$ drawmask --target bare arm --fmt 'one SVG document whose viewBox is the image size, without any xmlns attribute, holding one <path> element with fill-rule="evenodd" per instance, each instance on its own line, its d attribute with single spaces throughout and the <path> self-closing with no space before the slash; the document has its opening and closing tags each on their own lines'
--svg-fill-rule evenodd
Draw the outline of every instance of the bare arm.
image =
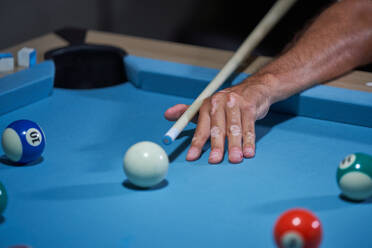
<svg viewBox="0 0 372 248">
<path fill-rule="evenodd" d="M 254 75 L 248 78 L 238 85 L 216 93 L 211 97 L 205 100 L 199 112 L 198 124 L 186 160 L 195 160 L 201 155 L 201 150 L 207 139 L 211 138 L 211 152 L 209 156 L 209 163 L 219 163 L 223 158 L 224 146 L 226 135 L 228 139 L 229 160 L 234 163 L 242 161 L 243 157 L 253 157 L 255 153 L 255 121 L 264 117 L 267 113 L 271 104 L 275 103 L 312 86 L 340 75 L 359 65 L 365 64 L 372 61 L 372 0 L 344 0 L 334 4 L 327 9 L 315 20 L 298 40 L 285 53 Z M 165 111 L 165 117 L 169 120 L 176 120 L 187 109 L 187 105 L 177 105 Z"/>
<path fill-rule="evenodd" d="M 277 92 L 274 96 L 273 102 L 284 99 L 298 92 L 314 85 L 336 77 L 360 65 L 368 63 L 372 61 L 372 0 L 344 0 L 333 5 L 322 13 L 306 31 L 303 35 L 288 51 L 273 62 L 261 70 L 259 74 L 270 74 L 278 80 L 279 85 L 273 85 Z"/>
</svg>

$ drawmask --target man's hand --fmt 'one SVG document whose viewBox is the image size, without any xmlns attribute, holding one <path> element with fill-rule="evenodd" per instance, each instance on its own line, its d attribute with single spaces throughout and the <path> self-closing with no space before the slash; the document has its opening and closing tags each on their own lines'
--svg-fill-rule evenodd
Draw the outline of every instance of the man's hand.
<svg viewBox="0 0 372 248">
<path fill-rule="evenodd" d="M 255 121 L 264 117 L 267 113 L 271 104 L 270 90 L 267 83 L 268 77 L 250 77 L 236 86 L 219 91 L 209 98 L 205 99 L 200 109 L 197 121 L 197 127 L 189 150 L 186 159 L 190 161 L 198 159 L 201 153 L 203 147 L 209 138 L 211 139 L 211 151 L 209 157 L 209 162 L 214 164 L 222 161 L 224 153 L 226 136 L 228 140 L 228 151 L 229 161 L 233 163 L 238 163 L 242 161 L 243 157 L 249 158 L 255 156 Z M 176 121 L 186 110 L 189 106 L 182 104 L 178 104 L 168 109 L 165 113 L 165 118 L 171 121 Z"/>
<path fill-rule="evenodd" d="M 339 76 L 357 66 L 372 62 L 372 0 L 344 0 L 333 4 L 321 14 L 309 27 L 298 40 L 293 42 L 292 47 L 258 72 L 238 85 L 216 93 L 211 97 L 205 100 L 199 112 L 198 125 L 190 148 L 187 155 L 187 160 L 195 160 L 201 155 L 201 150 L 207 139 L 211 137 L 211 152 L 209 158 L 209 163 L 218 163 L 222 161 L 224 152 L 225 137 L 229 138 L 228 143 L 229 160 L 233 163 L 239 163 L 243 157 L 253 157 L 255 153 L 255 132 L 254 127 L 255 121 L 264 117 L 267 113 L 270 105 L 322 82 Z M 187 105 L 177 105 L 165 111 L 165 117 L 169 120 L 177 120 L 187 108 Z"/>
</svg>

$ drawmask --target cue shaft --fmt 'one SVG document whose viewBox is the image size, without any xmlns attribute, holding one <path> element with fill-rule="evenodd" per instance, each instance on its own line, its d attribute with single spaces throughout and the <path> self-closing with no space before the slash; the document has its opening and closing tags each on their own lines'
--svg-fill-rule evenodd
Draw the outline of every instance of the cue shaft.
<svg viewBox="0 0 372 248">
<path fill-rule="evenodd" d="M 245 40 L 235 53 L 215 77 L 189 107 L 170 129 L 166 134 L 163 140 L 164 144 L 171 144 L 177 137 L 180 133 L 192 119 L 199 110 L 204 100 L 212 95 L 231 75 L 239 66 L 243 61 L 254 49 L 259 43 L 281 18 L 291 7 L 297 0 L 278 0 Z"/>
</svg>

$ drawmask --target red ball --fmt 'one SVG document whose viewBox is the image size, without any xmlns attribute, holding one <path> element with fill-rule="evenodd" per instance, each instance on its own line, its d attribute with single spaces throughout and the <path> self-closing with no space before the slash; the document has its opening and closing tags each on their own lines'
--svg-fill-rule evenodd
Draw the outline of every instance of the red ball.
<svg viewBox="0 0 372 248">
<path fill-rule="evenodd" d="M 283 248 L 316 248 L 320 245 L 322 237 L 322 228 L 320 220 L 311 212 L 309 210 L 296 208 L 285 211 L 277 220 L 274 229 L 274 235 L 275 241 L 278 247 Z"/>
</svg>

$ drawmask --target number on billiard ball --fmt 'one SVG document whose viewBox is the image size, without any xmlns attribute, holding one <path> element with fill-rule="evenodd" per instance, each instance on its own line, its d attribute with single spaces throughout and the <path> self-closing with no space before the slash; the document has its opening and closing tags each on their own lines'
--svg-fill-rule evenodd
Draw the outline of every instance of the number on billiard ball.
<svg viewBox="0 0 372 248">
<path fill-rule="evenodd" d="M 19 120 L 10 124 L 4 131 L 2 135 L 2 144 L 3 150 L 8 159 L 14 162 L 24 164 L 33 161 L 37 160 L 41 155 L 44 149 L 45 145 L 45 136 L 40 126 L 33 122 L 28 120 Z"/>
<path fill-rule="evenodd" d="M 322 229 L 321 224 L 318 218 L 311 212 L 305 209 L 295 208 L 285 212 L 278 218 L 274 227 L 274 236 L 276 244 L 280 248 L 315 248 L 319 247 L 322 237 Z"/>
<path fill-rule="evenodd" d="M 362 153 L 349 154 L 345 159 L 343 159 L 340 163 L 337 170 L 337 182 L 344 196 L 352 200 L 364 200 L 372 196 L 372 156 Z"/>
</svg>

